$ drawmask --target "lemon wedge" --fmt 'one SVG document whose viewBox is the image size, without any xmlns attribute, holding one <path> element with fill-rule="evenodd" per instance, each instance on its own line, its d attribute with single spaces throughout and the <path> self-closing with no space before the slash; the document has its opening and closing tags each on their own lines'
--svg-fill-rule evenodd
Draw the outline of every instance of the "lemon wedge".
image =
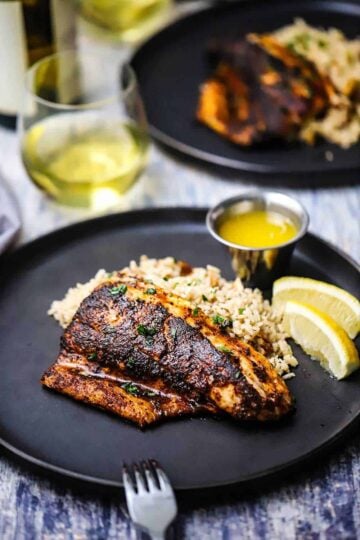
<svg viewBox="0 0 360 540">
<path fill-rule="evenodd" d="M 320 281 L 308 278 L 290 276 L 281 278 L 274 282 L 273 289 L 273 298 L 272 302 L 275 309 L 283 310 L 286 302 L 292 300 L 307 303 L 317 308 L 331 316 L 347 333 L 350 338 L 355 338 L 360 330 L 360 303 L 358 299 L 346 291 L 336 286 Z"/>
<path fill-rule="evenodd" d="M 325 313 L 308 304 L 302 303 L 295 301 L 288 301 L 285 306 L 283 323 L 286 331 L 301 347 L 305 352 L 313 358 L 320 361 L 320 364 L 336 378 L 341 379 L 346 377 L 355 370 L 360 367 L 359 355 L 357 349 L 344 330 L 339 326 L 337 322 Z"/>
</svg>

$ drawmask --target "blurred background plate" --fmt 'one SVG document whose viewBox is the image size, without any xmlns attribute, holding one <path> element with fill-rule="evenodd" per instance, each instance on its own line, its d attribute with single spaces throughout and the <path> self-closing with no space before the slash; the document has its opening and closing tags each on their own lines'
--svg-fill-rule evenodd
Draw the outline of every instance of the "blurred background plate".
<svg viewBox="0 0 360 540">
<path fill-rule="evenodd" d="M 358 143 L 347 150 L 321 140 L 314 148 L 301 143 L 295 144 L 276 143 L 249 148 L 242 148 L 230 143 L 195 120 L 199 87 L 209 74 L 205 53 L 207 41 L 215 36 L 225 37 L 253 32 L 268 32 L 290 23 L 297 17 L 304 18 L 310 25 L 339 28 L 349 39 L 358 36 L 360 25 L 360 3 L 353 1 L 336 2 L 325 0 L 301 0 L 293 3 L 283 0 L 247 0 L 239 2 L 229 3 L 193 14 L 169 26 L 144 44 L 134 55 L 132 62 L 138 77 L 153 137 L 169 149 L 188 157 L 242 172 L 242 177 L 295 182 L 299 180 L 307 184 L 320 185 L 331 183 L 359 182 L 360 148 Z M 332 162 L 326 159 L 326 152 L 331 152 L 333 156 Z"/>
</svg>

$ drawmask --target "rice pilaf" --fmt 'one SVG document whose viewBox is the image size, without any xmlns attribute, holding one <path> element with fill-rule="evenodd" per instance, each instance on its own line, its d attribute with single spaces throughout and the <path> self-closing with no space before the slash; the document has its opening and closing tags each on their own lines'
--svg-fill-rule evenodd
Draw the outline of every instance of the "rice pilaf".
<svg viewBox="0 0 360 540">
<path fill-rule="evenodd" d="M 346 149 L 360 140 L 360 39 L 347 39 L 340 30 L 333 28 L 327 30 L 314 27 L 309 25 L 302 19 L 296 19 L 293 24 L 281 28 L 272 34 L 279 42 L 315 65 L 320 73 L 329 78 L 336 90 L 331 96 L 331 102 L 323 118 L 313 119 L 305 123 L 301 130 L 300 137 L 309 144 L 313 144 L 317 135 L 320 135 L 326 139 Z"/>
</svg>

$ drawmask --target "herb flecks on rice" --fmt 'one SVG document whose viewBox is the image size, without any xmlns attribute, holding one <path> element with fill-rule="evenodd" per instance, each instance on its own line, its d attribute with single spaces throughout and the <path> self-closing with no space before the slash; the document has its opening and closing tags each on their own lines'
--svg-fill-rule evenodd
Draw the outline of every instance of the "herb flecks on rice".
<svg viewBox="0 0 360 540">
<path fill-rule="evenodd" d="M 278 373 L 286 378 L 291 377 L 290 368 L 296 366 L 298 362 L 294 357 L 291 349 L 286 340 L 286 334 L 282 326 L 281 316 L 273 311 L 268 301 L 264 299 L 260 290 L 245 288 L 239 278 L 229 282 L 222 277 L 219 268 L 209 265 L 205 268 L 193 268 L 186 276 L 182 275 L 184 267 L 182 261 L 176 261 L 172 256 L 161 259 L 151 259 L 146 256 L 141 256 L 139 263 L 131 261 L 129 267 L 121 271 L 127 274 L 138 276 L 152 283 L 154 289 L 158 287 L 184 298 L 191 302 L 195 313 L 200 309 L 212 319 L 223 325 L 228 333 L 251 345 L 268 358 Z M 92 280 L 85 284 L 79 284 L 75 287 L 70 289 L 63 300 L 53 302 L 48 313 L 53 316 L 64 328 L 69 324 L 82 300 L 99 284 L 109 278 L 105 270 L 100 270 Z"/>
<path fill-rule="evenodd" d="M 348 148 L 360 140 L 360 106 L 359 99 L 360 77 L 360 42 L 358 38 L 353 40 L 347 39 L 340 30 L 333 28 L 327 30 L 311 26 L 301 19 L 296 19 L 293 24 L 281 28 L 272 34 L 279 42 L 315 65 L 320 73 L 330 79 L 336 90 L 330 94 L 330 103 L 327 111 L 323 117 L 312 119 L 305 123 L 301 130 L 300 136 L 306 143 L 313 144 L 318 135 L 344 148 Z"/>
</svg>

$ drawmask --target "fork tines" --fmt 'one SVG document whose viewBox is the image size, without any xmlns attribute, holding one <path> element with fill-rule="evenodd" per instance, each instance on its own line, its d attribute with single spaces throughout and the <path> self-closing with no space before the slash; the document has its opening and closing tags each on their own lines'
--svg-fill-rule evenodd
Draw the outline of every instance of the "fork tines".
<svg viewBox="0 0 360 540">
<path fill-rule="evenodd" d="M 123 464 L 123 480 L 127 504 L 130 516 L 133 522 L 153 535 L 154 538 L 160 538 L 168 526 L 176 516 L 177 508 L 175 497 L 171 484 L 165 473 L 155 460 L 149 460 L 129 465 Z"/>
<path fill-rule="evenodd" d="M 159 465 L 155 460 L 145 460 L 138 463 L 131 464 L 130 466 L 124 463 L 123 468 L 123 477 L 125 489 L 129 489 L 139 493 L 143 491 L 151 492 L 168 489 L 172 490 L 171 484 L 166 475 Z"/>
</svg>

